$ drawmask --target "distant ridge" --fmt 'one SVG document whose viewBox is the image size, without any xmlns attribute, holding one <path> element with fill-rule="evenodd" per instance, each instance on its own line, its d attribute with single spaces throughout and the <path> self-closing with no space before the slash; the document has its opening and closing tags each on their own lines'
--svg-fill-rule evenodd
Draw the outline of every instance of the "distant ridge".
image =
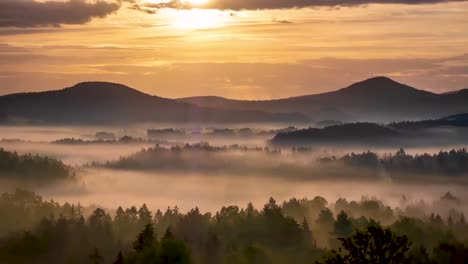
<svg viewBox="0 0 468 264">
<path fill-rule="evenodd" d="M 343 94 L 357 96 L 383 96 L 381 95 L 390 96 L 412 96 L 425 95 L 430 96 L 435 94 L 427 91 L 421 90 L 399 83 L 389 78 L 385 77 L 376 77 L 359 82 L 355 83 L 345 88 L 339 90 L 337 91 Z"/>
<path fill-rule="evenodd" d="M 149 95 L 124 85 L 107 82 L 85 82 L 60 90 L 31 93 L 22 93 L 0 96 L 0 122 L 5 123 L 20 122 L 38 124 L 121 124 L 148 122 L 237 122 L 283 122 L 287 121 L 302 122 L 309 121 L 302 114 L 264 112 L 257 110 L 242 110 L 212 109 L 161 97 Z"/>
<path fill-rule="evenodd" d="M 284 112 L 296 112 L 304 114 L 315 120 L 333 120 L 349 122 L 358 121 L 384 122 L 439 118 L 445 116 L 462 112 L 468 112 L 468 92 L 464 90 L 449 94 L 438 94 L 418 89 L 395 81 L 386 77 L 376 77 L 352 84 L 344 88 L 330 92 L 265 101 L 252 101 L 232 100 L 220 97 L 195 97 L 179 99 L 180 101 L 207 107 L 214 107 L 226 109 L 243 109 Z"/>
<path fill-rule="evenodd" d="M 308 122 L 326 120 L 346 122 L 377 122 L 375 123 L 428 119 L 435 119 L 454 114 L 468 112 L 468 89 L 450 93 L 439 94 L 417 89 L 385 77 L 375 77 L 332 92 L 273 100 L 253 101 L 233 100 L 215 96 L 204 96 L 175 99 L 164 98 L 143 93 L 137 90 L 121 84 L 106 82 L 85 82 L 60 90 L 30 93 L 20 93 L 0 96 L 0 123 L 17 123 L 102 124 L 152 122 L 202 122 L 209 123 L 228 122 L 232 123 L 259 122 L 281 122 L 285 123 Z"/>
<path fill-rule="evenodd" d="M 448 95 L 452 95 L 456 94 L 461 95 L 468 95 L 468 88 L 463 89 L 459 90 L 458 90 L 445 93 L 443 94 Z"/>
</svg>

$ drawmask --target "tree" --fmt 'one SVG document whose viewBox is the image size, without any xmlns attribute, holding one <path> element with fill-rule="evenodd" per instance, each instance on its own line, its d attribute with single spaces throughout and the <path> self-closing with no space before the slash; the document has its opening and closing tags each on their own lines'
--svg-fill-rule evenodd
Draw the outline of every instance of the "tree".
<svg viewBox="0 0 468 264">
<path fill-rule="evenodd" d="M 267 253 L 261 247 L 255 246 L 248 246 L 244 249 L 244 253 L 245 259 L 246 259 L 248 264 L 271 264 L 272 262 Z"/>
<path fill-rule="evenodd" d="M 146 248 L 153 246 L 156 241 L 156 238 L 152 224 L 147 224 L 144 229 L 138 236 L 136 240 L 135 240 L 133 244 L 134 249 L 138 252 L 141 251 Z"/>
<path fill-rule="evenodd" d="M 341 211 L 338 215 L 336 221 L 334 225 L 334 230 L 336 235 L 341 238 L 350 236 L 352 234 L 353 230 L 353 226 L 351 221 L 347 214 L 343 211 Z"/>
<path fill-rule="evenodd" d="M 410 259 L 408 256 L 408 252 L 411 244 L 406 236 L 400 236 L 395 234 L 388 228 L 383 228 L 380 226 L 369 226 L 365 231 L 358 231 L 353 235 L 347 238 L 338 238 L 342 245 L 338 251 L 332 251 L 332 255 L 320 263 L 331 264 L 337 263 L 344 264 L 399 264 L 410 263 Z"/>
<path fill-rule="evenodd" d="M 301 224 L 302 236 L 303 241 L 305 246 L 315 245 L 315 241 L 313 241 L 312 231 L 311 230 L 308 223 L 307 218 L 306 220 L 305 216 Z"/>
<path fill-rule="evenodd" d="M 148 224 L 152 222 L 152 215 L 151 211 L 149 211 L 146 205 L 147 204 L 143 204 L 141 208 L 138 211 L 139 220 L 142 225 L 144 225 Z"/>
<path fill-rule="evenodd" d="M 100 264 L 102 260 L 102 257 L 98 249 L 96 248 L 94 248 L 92 253 L 89 256 L 90 261 L 91 259 L 91 263 L 96 264 Z"/>
<path fill-rule="evenodd" d="M 321 210 L 318 217 L 316 221 L 315 221 L 318 226 L 322 229 L 326 229 L 326 231 L 331 231 L 333 227 L 335 219 L 334 221 L 334 219 L 333 214 L 330 209 L 326 208 L 326 209 Z"/>
<path fill-rule="evenodd" d="M 181 240 L 176 239 L 168 229 L 164 237 L 161 241 L 160 250 L 160 259 L 162 264 L 191 264 L 190 251 L 185 242 Z"/>
<path fill-rule="evenodd" d="M 441 264 L 450 264 L 467 263 L 468 257 L 468 249 L 463 243 L 457 242 L 441 242 L 433 249 L 433 256 L 434 262 Z"/>
</svg>

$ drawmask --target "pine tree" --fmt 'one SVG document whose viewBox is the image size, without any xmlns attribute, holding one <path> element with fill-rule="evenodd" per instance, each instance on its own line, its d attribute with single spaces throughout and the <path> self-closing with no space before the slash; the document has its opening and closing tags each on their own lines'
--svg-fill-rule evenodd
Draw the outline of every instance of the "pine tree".
<svg viewBox="0 0 468 264">
<path fill-rule="evenodd" d="M 138 236 L 136 240 L 133 244 L 134 249 L 138 252 L 141 251 L 146 248 L 149 247 L 153 246 L 156 241 L 156 238 L 152 224 L 147 224 L 144 229 Z"/>
</svg>

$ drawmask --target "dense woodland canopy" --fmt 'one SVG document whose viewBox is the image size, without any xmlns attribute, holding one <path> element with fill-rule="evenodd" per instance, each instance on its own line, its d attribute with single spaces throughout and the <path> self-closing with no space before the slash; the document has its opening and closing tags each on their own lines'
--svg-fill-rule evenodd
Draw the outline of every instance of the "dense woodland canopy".
<svg viewBox="0 0 468 264">
<path fill-rule="evenodd" d="M 362 167 L 377 169 L 384 169 L 391 172 L 409 173 L 407 174 L 415 173 L 428 175 L 464 175 L 468 174 L 468 154 L 467 149 L 463 148 L 457 150 L 453 149 L 449 151 L 440 151 L 435 154 L 426 154 L 428 153 L 412 155 L 406 153 L 404 149 L 401 149 L 394 154 L 384 155 L 381 157 L 376 153 L 370 151 L 362 153 L 351 153 L 337 159 L 336 157 L 326 158 L 320 160 L 325 163 L 336 162 L 351 166 Z"/>
<path fill-rule="evenodd" d="M 56 180 L 67 180 L 74 178 L 74 172 L 72 168 L 66 165 L 62 161 L 49 157 L 29 154 L 21 155 L 15 152 L 7 151 L 0 147 L 0 178 L 22 181 L 24 180 L 29 181 L 33 181 L 39 183 L 47 183 Z"/>
<path fill-rule="evenodd" d="M 291 131 L 279 132 L 271 141 L 272 144 L 281 145 L 301 145 L 305 144 L 322 145 L 326 146 L 344 144 L 357 146 L 362 145 L 373 146 L 377 145 L 384 146 L 392 146 L 395 144 L 415 146 L 429 146 L 427 145 L 442 146 L 460 144 L 467 144 L 466 129 L 468 126 L 468 113 L 462 113 L 437 119 L 414 121 L 409 121 L 395 122 L 387 124 L 363 122 L 336 124 L 319 128 L 313 127 Z M 443 130 L 448 130 L 453 133 L 449 133 Z"/>
<path fill-rule="evenodd" d="M 291 150 L 265 147 L 248 147 L 236 145 L 226 146 L 212 146 L 207 143 L 200 143 L 190 145 L 167 147 L 157 145 L 151 148 L 144 149 L 134 154 L 103 164 L 92 164 L 96 166 L 114 169 L 126 169 L 156 171 L 186 171 L 211 173 L 220 171 L 237 175 L 264 174 L 271 176 L 305 179 L 323 178 L 325 174 L 329 178 L 363 178 L 370 179 L 375 178 L 379 172 L 384 171 L 390 176 L 400 180 L 405 180 L 422 176 L 440 177 L 445 178 L 452 176 L 463 176 L 468 175 L 468 153 L 465 148 L 439 152 L 434 154 L 407 154 L 403 148 L 394 153 L 384 154 L 369 151 L 361 153 L 350 153 L 340 157 L 332 156 L 321 157 L 320 154 L 314 153 L 314 148 L 302 147 L 293 147 Z M 235 155 L 241 151 L 242 155 Z"/>
<path fill-rule="evenodd" d="M 249 204 L 244 208 L 233 205 L 222 207 L 217 213 L 202 213 L 197 207 L 183 214 L 177 207 L 153 211 L 146 206 L 125 208 L 119 207 L 113 215 L 99 207 L 86 216 L 81 206 L 45 201 L 34 193 L 24 190 L 17 190 L 12 193 L 4 193 L 0 199 L 0 260 L 6 263 L 225 263 L 326 263 L 459 263 L 468 259 L 468 248 L 465 243 L 468 239 L 468 227 L 463 214 L 454 210 L 447 216 L 428 214 L 417 217 L 410 217 L 406 208 L 392 208 L 377 200 L 347 201 L 341 198 L 333 205 L 320 196 L 310 199 L 293 199 L 278 204 L 272 197 L 260 210 Z M 456 199 L 453 195 L 447 194 L 440 199 Z"/>
</svg>

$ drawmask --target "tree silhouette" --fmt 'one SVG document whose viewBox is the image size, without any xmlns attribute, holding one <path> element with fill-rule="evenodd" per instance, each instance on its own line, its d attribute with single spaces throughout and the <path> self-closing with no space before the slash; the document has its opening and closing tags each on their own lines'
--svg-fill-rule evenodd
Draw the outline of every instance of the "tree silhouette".
<svg viewBox="0 0 468 264">
<path fill-rule="evenodd" d="M 147 224 L 144 229 L 138 236 L 134 243 L 133 244 L 134 249 L 138 252 L 141 251 L 146 248 L 153 246 L 156 240 L 156 238 L 152 224 Z"/>
<path fill-rule="evenodd" d="M 343 211 L 341 211 L 338 215 L 334 227 L 335 234 L 339 237 L 347 237 L 351 235 L 353 231 L 353 227 L 352 223 L 347 214 Z"/>
<path fill-rule="evenodd" d="M 190 251 L 187 246 L 184 241 L 175 238 L 169 228 L 161 241 L 160 250 L 160 258 L 161 264 L 191 264 Z"/>
<path fill-rule="evenodd" d="M 342 245 L 338 251 L 332 251 L 332 256 L 322 262 L 326 264 L 333 264 L 337 263 L 346 264 L 399 264 L 410 263 L 410 259 L 407 254 L 410 247 L 410 243 L 407 237 L 397 235 L 387 228 L 383 228 L 380 226 L 369 226 L 365 231 L 358 231 L 353 235 L 347 238 L 338 238 Z"/>
</svg>

